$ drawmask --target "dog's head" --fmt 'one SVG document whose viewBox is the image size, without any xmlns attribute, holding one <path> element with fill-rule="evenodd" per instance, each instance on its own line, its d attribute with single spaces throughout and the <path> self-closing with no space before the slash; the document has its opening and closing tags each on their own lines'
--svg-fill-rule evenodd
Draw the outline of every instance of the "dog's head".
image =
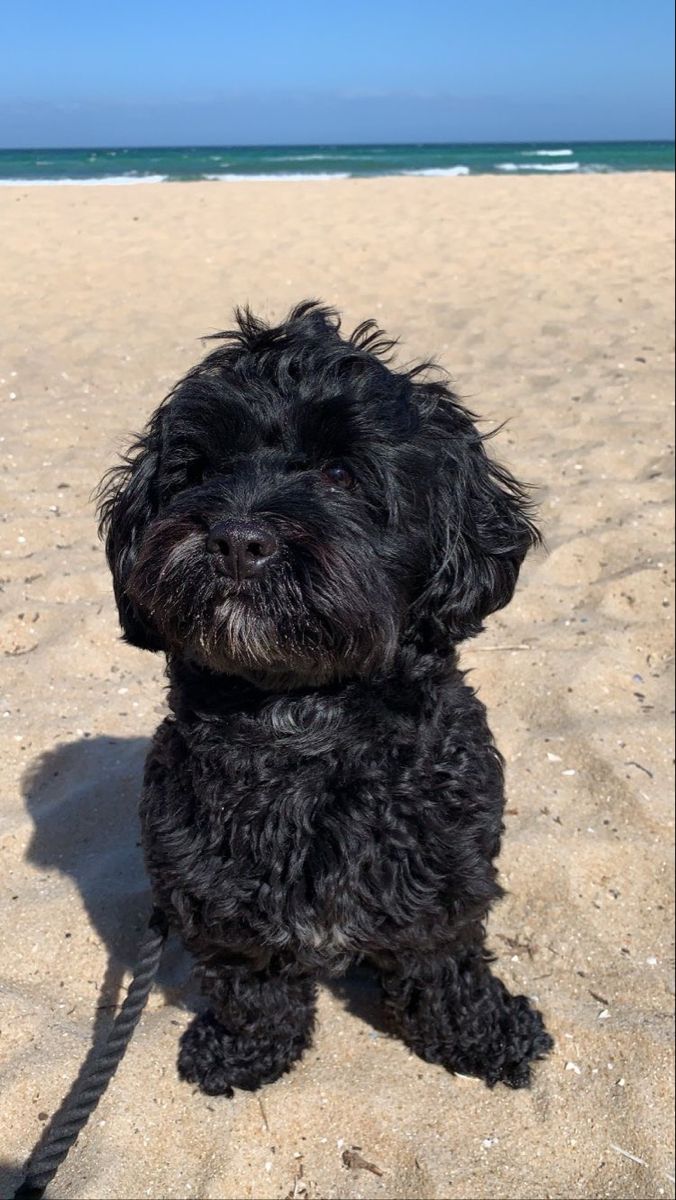
<svg viewBox="0 0 676 1200">
<path fill-rule="evenodd" d="M 525 492 L 507 472 L 490 460 L 472 417 L 442 382 L 431 382 L 423 368 L 396 371 L 387 364 L 392 344 L 368 321 L 345 340 L 334 312 L 309 301 L 293 310 L 285 323 L 271 328 L 246 311 L 237 313 L 238 330 L 220 335 L 220 346 L 173 388 L 121 465 L 103 481 L 100 512 L 124 635 L 131 644 L 193 658 L 214 671 L 308 683 L 368 673 L 387 665 L 402 644 L 446 655 L 453 644 L 478 632 L 485 617 L 511 600 L 522 559 L 537 539 Z"/>
</svg>

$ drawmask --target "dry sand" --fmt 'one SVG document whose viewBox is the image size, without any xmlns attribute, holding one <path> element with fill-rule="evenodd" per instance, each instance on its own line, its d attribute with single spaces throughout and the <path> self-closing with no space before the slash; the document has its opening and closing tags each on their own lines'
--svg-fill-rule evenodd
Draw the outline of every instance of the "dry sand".
<svg viewBox="0 0 676 1200">
<path fill-rule="evenodd" d="M 560 179 L 442 179 L 1 189 L 2 350 L 2 734 L 2 1151 L 11 1188 L 22 1160 L 69 1085 L 91 1041 L 94 1011 L 104 1029 L 124 971 L 132 961 L 149 900 L 137 843 L 135 808 L 145 746 L 163 706 L 162 661 L 118 643 L 116 618 L 89 495 L 127 430 L 137 428 L 178 375 L 202 353 L 198 337 L 228 324 L 232 304 L 246 300 L 273 317 L 303 296 L 318 295 L 344 308 L 348 323 L 373 315 L 402 337 L 404 356 L 438 355 L 453 373 L 458 388 L 492 423 L 512 419 L 495 446 L 521 476 L 539 485 L 549 551 L 531 559 L 515 600 L 464 653 L 509 763 L 509 819 L 501 866 L 509 896 L 494 914 L 490 933 L 505 980 L 539 999 L 558 1044 L 529 1092 L 492 1091 L 424 1064 L 382 1030 L 373 982 L 364 974 L 322 992 L 317 1043 L 293 1074 L 259 1094 L 212 1101 L 177 1081 L 176 1044 L 194 1001 L 186 963 L 174 949 L 122 1068 L 49 1194 L 61 1197 L 659 1197 L 672 1195 L 671 747 L 671 240 L 672 176 L 637 175 Z M 383 1174 L 344 1166 L 341 1152 L 356 1146 Z"/>
</svg>

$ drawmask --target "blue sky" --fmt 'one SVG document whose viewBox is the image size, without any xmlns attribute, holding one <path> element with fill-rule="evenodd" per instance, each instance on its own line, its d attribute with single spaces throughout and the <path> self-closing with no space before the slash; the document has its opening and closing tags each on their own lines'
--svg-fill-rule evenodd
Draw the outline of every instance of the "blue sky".
<svg viewBox="0 0 676 1200">
<path fill-rule="evenodd" d="M 82 0 L 6 0 L 1 6 L 0 147 L 40 146 L 289 143 L 319 142 L 619 139 L 673 137 L 673 14 L 668 0 L 369 0 L 219 0 L 120 0 L 105 6 Z"/>
</svg>

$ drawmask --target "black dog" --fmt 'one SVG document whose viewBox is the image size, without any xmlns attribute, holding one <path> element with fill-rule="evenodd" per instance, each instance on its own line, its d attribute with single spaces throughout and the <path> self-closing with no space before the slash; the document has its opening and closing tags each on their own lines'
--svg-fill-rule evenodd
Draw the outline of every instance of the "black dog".
<svg viewBox="0 0 676 1200">
<path fill-rule="evenodd" d="M 245 310 L 217 349 L 175 386 L 121 466 L 104 480 L 101 515 L 124 636 L 134 646 L 167 652 L 172 715 L 159 727 L 148 758 L 141 807 L 144 849 L 156 899 L 199 962 L 211 1009 L 195 1019 L 181 1041 L 179 1073 L 211 1095 L 253 1088 L 280 1077 L 311 1043 L 318 972 L 339 973 L 360 956 L 377 965 L 393 1024 L 417 1054 L 450 1069 L 519 1088 L 530 1081 L 529 1063 L 551 1048 L 540 1015 L 490 973 L 484 941 L 486 915 L 501 892 L 494 865 L 502 832 L 503 770 L 480 704 L 457 667 L 455 645 L 480 631 L 485 616 L 509 603 L 525 553 L 538 541 L 524 489 L 488 456 L 470 415 L 442 382 L 431 381 L 425 367 L 396 371 L 387 365 L 392 344 L 369 321 L 344 340 L 336 314 L 309 301 L 293 310 L 285 323 L 271 328 Z"/>
</svg>

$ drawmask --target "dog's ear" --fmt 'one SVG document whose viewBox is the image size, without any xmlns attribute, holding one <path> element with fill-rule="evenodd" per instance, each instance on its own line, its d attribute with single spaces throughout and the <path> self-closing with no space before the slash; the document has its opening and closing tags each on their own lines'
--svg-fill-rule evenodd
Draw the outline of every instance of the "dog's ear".
<svg viewBox="0 0 676 1200">
<path fill-rule="evenodd" d="M 528 550 L 541 541 L 532 519 L 532 506 L 527 491 L 506 469 L 492 460 L 486 452 L 485 441 L 476 428 L 474 416 L 441 384 L 415 384 L 422 420 L 422 432 L 428 446 L 428 460 L 436 463 L 426 506 L 424 539 L 429 557 L 427 571 L 410 611 L 409 634 L 420 648 L 440 651 L 480 632 L 485 617 L 505 606 L 513 596 L 521 564 Z"/>
<path fill-rule="evenodd" d="M 128 643 L 143 649 L 156 651 L 164 648 L 164 643 L 147 614 L 143 613 L 129 595 L 127 588 L 129 577 L 135 563 L 145 528 L 157 511 L 157 479 L 159 464 L 160 430 L 158 419 L 154 419 L 145 433 L 134 442 L 121 464 L 107 473 L 98 490 L 99 533 L 105 540 L 106 556 L 112 573 L 114 592 L 124 639 Z"/>
</svg>

